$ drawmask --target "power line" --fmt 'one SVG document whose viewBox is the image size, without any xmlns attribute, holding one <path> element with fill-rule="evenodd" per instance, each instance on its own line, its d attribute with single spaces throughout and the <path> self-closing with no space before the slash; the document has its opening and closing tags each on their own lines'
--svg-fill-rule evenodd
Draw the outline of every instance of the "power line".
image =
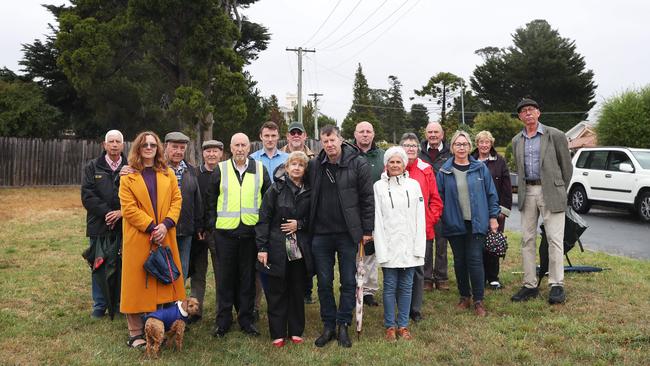
<svg viewBox="0 0 650 366">
<path fill-rule="evenodd" d="M 333 28 L 332 32 L 331 32 L 326 36 L 315 44 L 314 47 L 318 46 L 320 44 L 326 40 L 332 35 L 340 29 L 340 28 L 354 12 L 359 5 L 361 4 L 362 0 L 359 0 L 356 4 L 348 14 L 338 25 Z"/>
<path fill-rule="evenodd" d="M 353 29 L 351 30 L 346 34 L 339 38 L 335 41 L 328 45 L 324 48 L 325 50 L 330 48 L 332 47 L 342 40 L 350 35 L 355 31 L 358 29 L 375 14 L 388 2 L 388 0 L 384 0 L 380 5 L 359 24 Z"/>
<path fill-rule="evenodd" d="M 348 42 L 343 45 L 333 49 L 327 50 L 329 51 L 333 51 L 341 49 L 346 47 L 382 25 L 405 5 L 411 0 L 405 0 L 401 5 L 378 23 L 373 27 L 367 31 L 363 33 L 357 37 Z"/>
<path fill-rule="evenodd" d="M 378 40 L 389 30 L 416 6 L 420 1 L 419 0 L 398 18 L 376 38 L 370 42 L 356 53 L 347 59 L 341 62 L 333 68 L 338 67 L 349 61 L 357 56 L 368 48 Z M 400 7 L 400 8 L 409 1 L 410 0 L 406 0 Z"/>
<path fill-rule="evenodd" d="M 312 40 L 318 33 L 327 22 L 331 16 L 337 8 L 341 2 L 343 0 L 338 0 L 334 7 L 326 18 L 308 40 L 302 44 L 306 44 Z"/>
</svg>

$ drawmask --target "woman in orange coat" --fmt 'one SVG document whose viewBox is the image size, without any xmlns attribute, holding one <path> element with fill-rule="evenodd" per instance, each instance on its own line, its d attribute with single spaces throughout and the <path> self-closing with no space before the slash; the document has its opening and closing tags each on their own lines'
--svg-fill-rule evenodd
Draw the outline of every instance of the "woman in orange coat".
<svg viewBox="0 0 650 366">
<path fill-rule="evenodd" d="M 128 160 L 129 166 L 136 171 L 121 177 L 119 193 L 123 218 L 123 255 L 120 311 L 126 314 L 129 332 L 128 346 L 139 349 L 145 345 L 142 313 L 155 311 L 159 305 L 185 299 L 185 294 L 182 276 L 169 285 L 158 282 L 156 278 L 146 274 L 143 266 L 149 254 L 151 241 L 171 248 L 173 259 L 177 267 L 181 268 L 175 233 L 175 225 L 178 220 L 181 208 L 181 196 L 175 174 L 164 164 L 162 146 L 159 138 L 154 132 L 142 132 L 135 138 L 129 153 Z"/>
</svg>

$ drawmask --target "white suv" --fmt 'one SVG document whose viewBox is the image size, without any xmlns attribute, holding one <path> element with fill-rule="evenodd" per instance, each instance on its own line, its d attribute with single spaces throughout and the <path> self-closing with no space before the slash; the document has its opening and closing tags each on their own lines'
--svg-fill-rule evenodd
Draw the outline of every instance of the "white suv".
<svg viewBox="0 0 650 366">
<path fill-rule="evenodd" d="M 642 149 L 619 147 L 598 147 L 594 148 L 582 148 L 575 155 L 572 160 L 574 168 L 569 191 L 569 202 L 573 209 L 580 213 L 587 213 L 592 203 L 605 206 L 624 207 L 637 214 L 642 221 L 650 222 L 650 149 Z"/>
</svg>

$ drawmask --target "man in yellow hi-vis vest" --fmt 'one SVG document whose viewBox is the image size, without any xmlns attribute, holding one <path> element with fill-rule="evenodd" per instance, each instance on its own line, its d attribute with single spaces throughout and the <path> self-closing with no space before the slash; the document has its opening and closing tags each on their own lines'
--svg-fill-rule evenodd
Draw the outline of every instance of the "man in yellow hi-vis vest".
<svg viewBox="0 0 650 366">
<path fill-rule="evenodd" d="M 258 213 L 264 193 L 271 184 L 268 173 L 261 163 L 249 158 L 250 144 L 248 137 L 242 133 L 237 133 L 232 136 L 230 146 L 232 158 L 218 164 L 208 186 L 206 209 L 207 223 L 214 229 L 214 238 L 219 260 L 217 279 L 218 283 L 218 307 L 215 327 L 212 336 L 223 337 L 228 331 L 232 323 L 232 309 L 234 305 L 238 312 L 238 322 L 243 332 L 256 337 L 260 334 L 253 322 L 253 315 L 255 292 L 255 264 L 257 252 L 254 227 L 258 220 Z"/>
</svg>

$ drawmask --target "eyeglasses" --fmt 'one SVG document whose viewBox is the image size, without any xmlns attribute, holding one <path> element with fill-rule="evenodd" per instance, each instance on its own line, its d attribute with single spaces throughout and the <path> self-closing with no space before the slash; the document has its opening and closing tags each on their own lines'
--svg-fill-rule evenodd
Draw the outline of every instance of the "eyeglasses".
<svg viewBox="0 0 650 366">
<path fill-rule="evenodd" d="M 525 107 L 527 108 L 523 108 L 518 112 L 521 114 L 533 113 L 537 108 L 533 107 Z"/>
<path fill-rule="evenodd" d="M 159 146 L 155 143 L 142 143 L 141 146 L 141 148 L 149 148 L 153 149 L 158 147 Z"/>
<path fill-rule="evenodd" d="M 467 149 L 470 146 L 469 143 L 453 143 L 454 147 L 459 148 Z"/>
<path fill-rule="evenodd" d="M 303 134 L 303 131 L 295 129 L 296 130 L 293 130 L 289 132 L 291 136 L 297 136 L 295 135 L 299 136 Z"/>
<path fill-rule="evenodd" d="M 401 145 L 404 149 L 413 148 L 418 148 L 418 145 L 416 144 L 403 144 Z"/>
</svg>

